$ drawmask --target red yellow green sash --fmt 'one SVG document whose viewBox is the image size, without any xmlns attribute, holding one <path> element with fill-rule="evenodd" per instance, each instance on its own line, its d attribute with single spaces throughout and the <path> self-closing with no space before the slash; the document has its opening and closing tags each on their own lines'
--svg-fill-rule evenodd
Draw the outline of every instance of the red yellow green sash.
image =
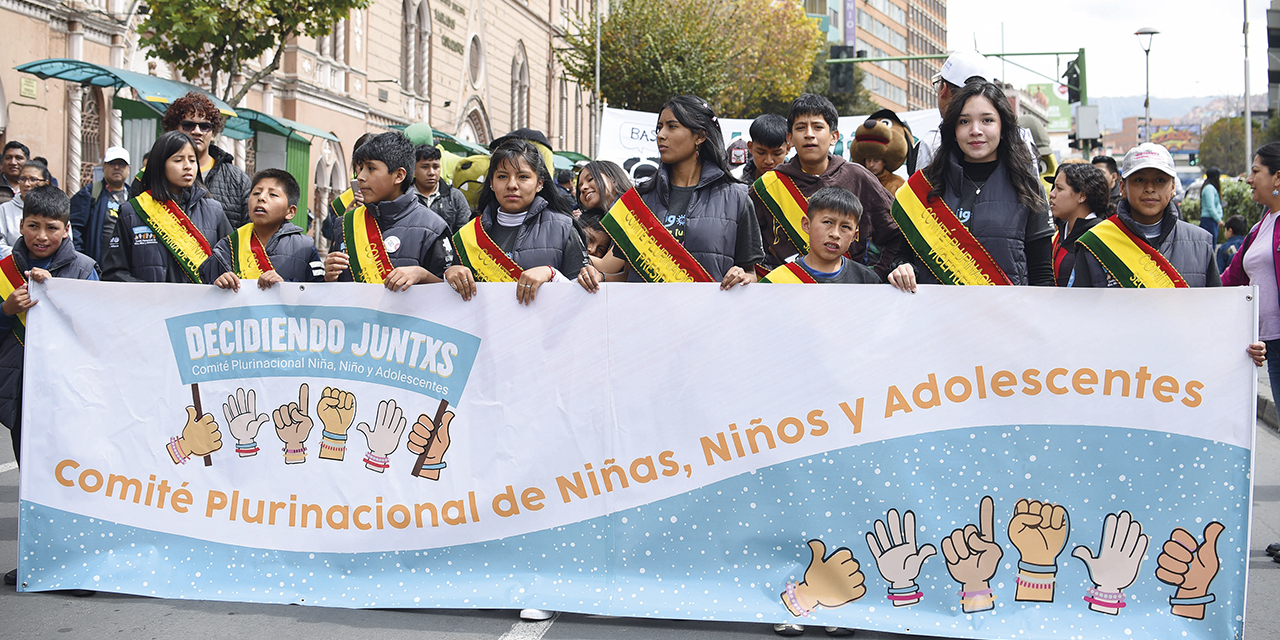
<svg viewBox="0 0 1280 640">
<path fill-rule="evenodd" d="M 361 206 L 344 215 L 342 220 L 344 236 L 351 272 L 354 280 L 358 282 L 382 284 L 392 269 L 377 222 L 366 210 L 365 206 Z"/>
<path fill-rule="evenodd" d="M 0 300 L 6 300 L 16 290 L 26 284 L 25 278 L 18 268 L 12 255 L 0 260 Z M 21 344 L 25 344 L 25 327 L 27 312 L 23 311 L 16 315 L 11 327 L 14 335 Z"/>
<path fill-rule="evenodd" d="M 967 285 L 1011 285 L 1011 282 L 982 245 L 960 221 L 942 199 L 928 196 L 932 187 L 921 171 L 917 171 L 898 191 L 892 209 L 893 216 L 912 248 L 929 270 L 944 284 Z"/>
<path fill-rule="evenodd" d="M 1116 281 L 1124 288 L 1189 288 L 1188 284 L 1167 259 L 1154 248 L 1135 236 L 1125 224 L 1112 217 L 1096 225 L 1082 235 L 1078 242 L 1089 250 Z"/>
<path fill-rule="evenodd" d="M 477 217 L 463 227 L 453 236 L 454 246 L 461 263 L 471 269 L 477 281 L 488 282 L 517 282 L 523 270 L 497 246 L 484 230 L 481 224 L 481 219 Z"/>
<path fill-rule="evenodd" d="M 660 222 L 643 202 L 636 190 L 632 187 L 613 206 L 601 222 L 605 229 L 623 251 L 631 265 L 646 282 L 715 282 L 705 270 L 671 234 Z"/>
<path fill-rule="evenodd" d="M 1056 230 L 1052 240 L 1053 254 L 1053 270 L 1055 283 L 1060 276 L 1060 271 L 1062 263 L 1069 252 L 1062 244 L 1062 239 L 1060 231 Z"/>
<path fill-rule="evenodd" d="M 149 191 L 136 196 L 130 203 L 137 214 L 151 229 L 160 243 L 169 251 L 191 282 L 201 284 L 199 268 L 212 253 L 209 243 L 174 200 L 168 200 L 162 203 L 155 200 Z"/>
<path fill-rule="evenodd" d="M 802 230 L 801 219 L 808 212 L 808 200 L 789 177 L 776 171 L 769 171 L 755 181 L 752 188 L 801 255 L 808 254 L 808 235 Z"/>
<path fill-rule="evenodd" d="M 354 193 L 352 189 L 348 189 L 332 200 L 330 204 L 331 215 L 339 217 L 343 216 L 351 206 L 354 201 Z"/>
<path fill-rule="evenodd" d="M 254 232 L 254 226 L 252 222 L 244 225 L 231 234 L 229 238 L 233 264 L 233 270 L 238 277 L 244 279 L 257 279 L 264 273 L 274 270 L 263 245 Z"/>
<path fill-rule="evenodd" d="M 770 272 L 769 274 L 759 280 L 760 282 L 775 283 L 783 283 L 798 284 L 802 283 L 811 284 L 817 282 L 805 269 L 795 262 L 786 263 Z"/>
</svg>

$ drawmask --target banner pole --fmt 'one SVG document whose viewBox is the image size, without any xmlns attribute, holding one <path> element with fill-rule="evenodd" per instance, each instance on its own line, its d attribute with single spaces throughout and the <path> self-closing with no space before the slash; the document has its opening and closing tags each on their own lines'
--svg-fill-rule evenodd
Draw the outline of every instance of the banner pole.
<svg viewBox="0 0 1280 640">
<path fill-rule="evenodd" d="M 441 399 L 435 416 L 433 420 L 434 429 L 431 436 L 424 446 L 423 451 L 417 458 L 411 473 L 415 477 L 422 477 L 421 471 L 430 447 L 435 441 L 438 433 L 445 413 L 448 407 L 448 401 L 445 399 Z"/>
<path fill-rule="evenodd" d="M 193 405 L 197 413 L 197 420 L 204 415 L 198 388 L 198 383 L 193 383 L 191 386 Z M 203 458 L 205 467 L 212 466 L 211 454 L 206 454 Z"/>
</svg>

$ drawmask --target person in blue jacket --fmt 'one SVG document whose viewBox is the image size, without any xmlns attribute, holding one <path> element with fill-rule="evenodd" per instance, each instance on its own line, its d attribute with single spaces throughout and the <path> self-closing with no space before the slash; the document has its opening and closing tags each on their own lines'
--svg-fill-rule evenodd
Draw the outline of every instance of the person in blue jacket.
<svg viewBox="0 0 1280 640">
<path fill-rule="evenodd" d="M 103 177 L 84 187 L 71 198 L 71 225 L 76 250 L 101 263 L 106 249 L 114 235 L 120 207 L 128 201 L 130 162 L 129 152 L 122 147 L 114 146 L 107 149 L 102 163 Z"/>
</svg>

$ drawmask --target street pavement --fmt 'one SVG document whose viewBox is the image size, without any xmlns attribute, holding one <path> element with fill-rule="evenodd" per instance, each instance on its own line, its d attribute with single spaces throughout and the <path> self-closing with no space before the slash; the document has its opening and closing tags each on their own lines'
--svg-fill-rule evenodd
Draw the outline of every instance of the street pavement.
<svg viewBox="0 0 1280 640">
<path fill-rule="evenodd" d="M 568 640 L 600 638 L 674 640 L 723 640 L 776 637 L 768 624 L 672 621 L 563 614 L 543 623 L 521 623 L 513 610 L 361 610 L 162 599 L 104 593 L 81 599 L 65 593 L 18 593 L 8 586 L 0 587 L 0 638 L 180 638 L 190 640 L 207 638 L 266 637 L 276 640 L 369 637 L 384 640 L 434 638 L 453 640 Z M 1280 608 L 1275 605 L 1280 589 L 1280 566 L 1264 554 L 1265 545 L 1280 540 L 1280 433 L 1261 419 L 1257 425 L 1254 501 L 1245 638 L 1258 640 L 1280 638 Z M 14 567 L 17 554 L 18 476 L 7 434 L 0 441 L 0 573 Z M 1274 422 L 1275 410 L 1264 410 L 1271 400 L 1264 373 L 1259 393 L 1260 417 Z M 859 631 L 855 637 L 870 640 L 922 640 L 917 636 Z M 811 627 L 804 637 L 825 638 L 823 630 Z"/>
</svg>

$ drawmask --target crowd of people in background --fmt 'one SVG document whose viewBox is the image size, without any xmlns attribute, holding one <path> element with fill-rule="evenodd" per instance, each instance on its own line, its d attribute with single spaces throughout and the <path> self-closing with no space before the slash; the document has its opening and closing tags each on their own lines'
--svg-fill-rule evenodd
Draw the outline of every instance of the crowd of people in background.
<svg viewBox="0 0 1280 640">
<path fill-rule="evenodd" d="M 1219 171 L 1209 169 L 1201 191 L 1200 226 L 1182 221 L 1174 197 L 1178 176 L 1168 149 L 1152 143 L 1137 145 L 1119 162 L 1108 156 L 1065 163 L 1041 180 L 1035 144 L 977 54 L 959 51 L 934 79 L 941 122 L 919 139 L 907 132 L 908 148 L 889 155 L 860 151 L 856 163 L 831 152 L 840 135 L 835 105 L 820 95 L 802 94 L 785 114 L 764 114 L 751 125 L 747 167 L 734 178 L 716 113 L 698 96 L 673 96 L 660 111 L 654 131 L 661 163 L 652 177 L 635 185 L 620 165 L 601 159 L 554 173 L 550 144 L 541 132 L 521 128 L 493 142 L 476 207 L 442 176 L 442 151 L 430 143 L 416 145 L 399 131 L 365 135 L 354 144 L 352 188 L 334 201 L 319 230 L 294 225 L 302 193 L 288 172 L 269 168 L 248 177 L 216 143 L 224 117 L 207 97 L 193 92 L 170 105 L 161 122 L 164 130 L 135 169 L 128 151 L 112 146 L 102 158 L 102 175 L 68 199 L 24 144 L 9 141 L 0 162 L 0 271 L 23 282 L 51 277 L 204 284 L 237 291 L 246 279 L 265 289 L 281 282 L 364 282 L 402 292 L 417 284 L 445 282 L 465 301 L 479 294 L 476 282 L 515 282 L 517 304 L 533 304 L 543 284 L 572 281 L 593 293 L 606 282 L 716 282 L 726 291 L 755 283 L 884 284 L 913 294 L 921 284 L 991 284 L 1074 287 L 1192 287 L 1257 284 L 1261 293 L 1260 343 L 1247 345 L 1248 358 L 1267 365 L 1274 388 L 1280 388 L 1280 265 L 1274 258 L 1280 247 L 1280 143 L 1260 147 L 1248 177 L 1256 201 L 1268 210 L 1251 231 L 1239 215 L 1223 220 Z M 35 304 L 23 284 L 6 293 L 0 322 L 0 416 L 20 452 L 23 312 Z M 905 128 L 892 112 L 872 114 L 865 131 Z M 656 246 L 669 263 L 636 258 Z M 804 631 L 793 624 L 775 627 L 783 635 Z M 551 612 L 525 610 L 527 619 L 545 619 Z M 328 239 L 323 256 L 312 237 Z M 1159 269 L 1139 268 L 1139 257 Z M 906 165 L 908 178 L 891 174 Z M 1217 247 L 1219 225 L 1227 239 Z"/>
</svg>

